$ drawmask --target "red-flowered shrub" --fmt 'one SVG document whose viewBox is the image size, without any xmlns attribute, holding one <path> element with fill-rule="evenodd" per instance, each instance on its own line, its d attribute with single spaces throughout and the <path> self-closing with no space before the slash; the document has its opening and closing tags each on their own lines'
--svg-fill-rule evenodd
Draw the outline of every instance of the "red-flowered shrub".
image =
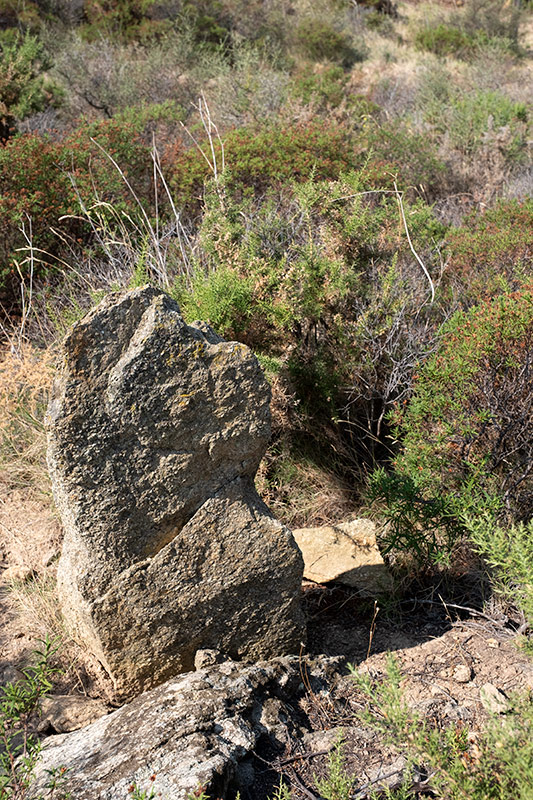
<svg viewBox="0 0 533 800">
<path fill-rule="evenodd" d="M 91 231 L 80 216 L 82 209 L 98 200 L 109 202 L 115 207 L 136 213 L 136 204 L 131 192 L 119 171 L 113 164 L 109 157 L 115 160 L 140 198 L 146 198 L 150 180 L 150 158 L 148 150 L 131 126 L 113 121 L 83 125 L 60 141 L 32 134 L 15 137 L 0 150 L 0 288 L 9 291 L 18 280 L 17 262 L 23 275 L 28 268 L 26 247 L 28 243 L 21 230 L 23 226 L 32 239 L 38 257 L 41 250 L 57 253 L 63 238 L 83 242 Z M 38 270 L 46 269 L 38 259 L 35 263 Z"/>
<path fill-rule="evenodd" d="M 488 496 L 498 498 L 511 519 L 529 519 L 533 512 L 533 287 L 500 296 L 454 316 L 445 328 L 439 350 L 424 365 L 416 379 L 412 398 L 405 412 L 397 414 L 398 429 L 403 439 L 404 450 L 397 463 L 399 471 L 411 477 L 433 494 L 443 494 L 456 501 L 460 509 L 472 510 Z"/>
<path fill-rule="evenodd" d="M 317 180 L 336 180 L 341 173 L 355 166 L 359 158 L 347 131 L 338 126 L 319 123 L 286 126 L 278 125 L 267 126 L 259 130 L 241 128 L 230 131 L 224 136 L 225 189 L 238 198 L 244 194 L 260 193 L 271 187 L 293 180 L 299 181 L 306 180 L 313 174 Z M 186 149 L 180 142 L 166 154 L 165 164 L 173 194 L 180 206 L 194 210 L 198 208 L 205 181 L 214 175 L 206 160 L 196 147 Z M 214 141 L 214 151 L 218 169 L 222 168 L 222 148 L 219 141 Z M 202 146 L 207 158 L 212 162 L 212 154 L 208 143 L 204 142 Z"/>
<path fill-rule="evenodd" d="M 515 290 L 533 278 L 533 200 L 520 200 L 502 201 L 487 211 L 470 215 L 461 227 L 451 230 L 447 239 L 448 258 L 443 285 L 466 307 L 507 290 Z"/>
</svg>

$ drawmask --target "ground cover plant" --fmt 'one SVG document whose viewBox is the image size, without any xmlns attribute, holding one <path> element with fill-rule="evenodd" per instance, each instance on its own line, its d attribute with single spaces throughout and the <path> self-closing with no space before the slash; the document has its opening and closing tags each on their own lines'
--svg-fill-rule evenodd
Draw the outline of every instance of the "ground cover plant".
<svg viewBox="0 0 533 800">
<path fill-rule="evenodd" d="M 51 681 L 56 669 L 51 665 L 51 660 L 59 646 L 47 639 L 42 644 L 42 648 L 34 652 L 34 663 L 24 670 L 22 679 L 9 683 L 0 690 L 0 738 L 2 745 L 0 756 L 0 799 L 5 800 L 23 800 L 28 797 L 28 791 L 40 749 L 40 741 L 34 730 L 35 717 L 39 711 L 39 703 L 53 687 Z M 63 775 L 66 770 L 51 774 L 47 796 L 59 798 L 61 794 L 55 791 L 61 784 Z"/>
</svg>

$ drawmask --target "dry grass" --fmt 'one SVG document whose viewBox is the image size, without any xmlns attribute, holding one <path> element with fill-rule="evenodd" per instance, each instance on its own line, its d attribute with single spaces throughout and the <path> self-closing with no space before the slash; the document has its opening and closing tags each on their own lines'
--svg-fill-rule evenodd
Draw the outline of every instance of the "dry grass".
<svg viewBox="0 0 533 800">
<path fill-rule="evenodd" d="M 354 487 L 330 469 L 320 466 L 305 458 L 298 459 L 286 453 L 279 453 L 273 448 L 267 452 L 260 466 L 256 479 L 256 485 L 260 494 L 276 518 L 291 528 L 326 525 L 353 517 L 356 509 Z"/>
<path fill-rule="evenodd" d="M 54 692 L 59 693 L 79 692 L 109 700 L 113 697 L 111 682 L 98 661 L 79 643 L 72 639 L 65 627 L 56 593 L 55 571 L 51 570 L 25 581 L 13 581 L 8 587 L 6 599 L 13 610 L 7 625 L 15 630 L 24 632 L 25 637 L 36 644 L 48 637 L 60 644 L 54 659 L 54 664 L 60 671 L 55 681 Z M 15 651 L 14 660 L 20 659 L 20 654 Z"/>
<path fill-rule="evenodd" d="M 60 525 L 51 508 L 49 498 L 33 496 L 25 489 L 17 489 L 4 494 L 0 500 L 0 541 L 5 560 L 15 571 L 19 568 L 27 574 L 39 574 L 54 562 L 59 553 L 61 538 Z"/>
<path fill-rule="evenodd" d="M 60 550 L 62 532 L 48 499 L 28 496 L 27 490 L 19 489 L 2 496 L 0 503 L 0 565 L 6 569 L 0 576 L 0 663 L 4 670 L 8 664 L 18 670 L 25 664 L 31 653 L 46 636 L 59 641 L 60 646 L 55 657 L 55 664 L 62 670 L 55 686 L 55 692 L 79 691 L 107 698 L 111 697 L 111 686 L 98 662 L 79 644 L 72 639 L 64 625 L 56 592 L 56 568 Z"/>
<path fill-rule="evenodd" d="M 49 483 L 45 457 L 46 446 L 43 419 L 47 404 L 54 371 L 54 348 L 40 349 L 25 341 L 20 347 L 7 346 L 1 356 L 0 367 L 0 404 L 2 411 L 0 418 L 0 486 L 4 492 L 16 488 L 30 488 L 39 492 L 49 492 Z"/>
</svg>

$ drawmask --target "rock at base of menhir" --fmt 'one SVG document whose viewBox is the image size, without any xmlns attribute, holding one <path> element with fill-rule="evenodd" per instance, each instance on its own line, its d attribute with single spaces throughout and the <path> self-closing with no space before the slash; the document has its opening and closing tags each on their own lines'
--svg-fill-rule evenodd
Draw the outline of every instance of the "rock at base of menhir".
<svg viewBox="0 0 533 800">
<path fill-rule="evenodd" d="M 209 798 L 224 797 L 230 781 L 241 788 L 247 777 L 242 768 L 261 740 L 269 739 L 269 748 L 281 749 L 289 744 L 289 736 L 302 736 L 300 726 L 306 720 L 298 709 L 298 699 L 307 692 L 301 681 L 304 670 L 308 687 L 316 696 L 330 691 L 339 667 L 339 660 L 321 656 L 311 659 L 293 656 L 250 665 L 238 664 L 230 661 L 175 678 L 135 699 L 127 705 L 73 733 L 51 737 L 44 745 L 30 791 L 33 798 L 41 795 L 50 777 L 50 772 L 68 768 L 62 790 L 78 800 L 125 800 L 132 785 L 148 794 L 152 788 L 156 796 L 173 800 L 182 800 L 203 786 Z M 263 774 L 266 767 L 261 762 L 260 769 Z"/>
<path fill-rule="evenodd" d="M 62 366 L 47 415 L 49 467 L 55 499 L 66 534 L 58 570 L 58 589 L 66 624 L 110 672 L 119 696 L 128 698 L 181 672 L 193 670 L 195 650 L 215 648 L 236 659 L 259 659 L 296 651 L 303 636 L 303 617 L 298 603 L 303 563 L 290 531 L 274 519 L 256 492 L 252 481 L 269 439 L 269 388 L 255 357 L 243 344 L 224 342 L 205 324 L 186 325 L 175 302 L 163 292 L 147 287 L 109 298 L 76 325 L 64 343 Z"/>
<path fill-rule="evenodd" d="M 375 597 L 382 593 L 390 591 L 392 587 L 392 580 L 385 565 L 376 541 L 376 525 L 370 520 L 361 518 L 350 521 L 337 523 L 327 526 L 292 530 L 295 540 L 302 553 L 304 561 L 304 578 L 320 583 L 336 582 L 356 588 L 363 595 Z"/>
</svg>

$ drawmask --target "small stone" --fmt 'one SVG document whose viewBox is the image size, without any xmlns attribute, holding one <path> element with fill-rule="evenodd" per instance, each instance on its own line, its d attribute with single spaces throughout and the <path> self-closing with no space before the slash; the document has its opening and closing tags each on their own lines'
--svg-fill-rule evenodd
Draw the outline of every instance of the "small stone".
<svg viewBox="0 0 533 800">
<path fill-rule="evenodd" d="M 195 653 L 194 664 L 195 670 L 200 670 L 223 661 L 222 654 L 217 649 L 200 649 Z"/>
<path fill-rule="evenodd" d="M 366 776 L 369 782 L 376 785 L 376 788 L 387 787 L 392 787 L 402 780 L 403 773 L 408 764 L 407 760 L 403 755 L 399 755 L 391 762 L 381 763 L 377 769 L 370 769 L 366 771 Z"/>
<path fill-rule="evenodd" d="M 108 713 L 107 707 L 102 701 L 79 695 L 56 695 L 45 698 L 41 704 L 42 723 L 40 727 L 45 728 L 50 725 L 56 733 L 66 733 L 80 729 L 94 722 Z"/>
<path fill-rule="evenodd" d="M 496 639 L 492 638 L 488 638 L 485 643 L 489 647 L 495 649 L 499 647 L 499 643 Z"/>
<path fill-rule="evenodd" d="M 449 702 L 442 708 L 441 712 L 442 716 L 448 719 L 457 721 L 470 719 L 472 716 L 471 710 L 464 706 L 460 705 L 454 701 L 453 702 Z"/>
<path fill-rule="evenodd" d="M 506 712 L 508 708 L 508 701 L 501 691 L 497 689 L 492 683 L 485 683 L 480 690 L 480 696 L 483 707 L 490 713 L 501 714 Z"/>
<path fill-rule="evenodd" d="M 302 740 L 303 747 L 305 752 L 311 752 L 330 751 L 334 747 L 336 743 L 344 737 L 345 732 L 342 727 L 335 727 L 330 729 L 314 731 L 304 733 Z"/>
<path fill-rule="evenodd" d="M 470 667 L 464 664 L 459 664 L 454 668 L 452 676 L 454 680 L 458 683 L 468 683 L 472 678 L 472 671 Z"/>
<path fill-rule="evenodd" d="M 35 571 L 31 568 L 21 565 L 13 565 L 4 570 L 2 577 L 5 583 L 25 583 L 35 577 Z"/>
</svg>

